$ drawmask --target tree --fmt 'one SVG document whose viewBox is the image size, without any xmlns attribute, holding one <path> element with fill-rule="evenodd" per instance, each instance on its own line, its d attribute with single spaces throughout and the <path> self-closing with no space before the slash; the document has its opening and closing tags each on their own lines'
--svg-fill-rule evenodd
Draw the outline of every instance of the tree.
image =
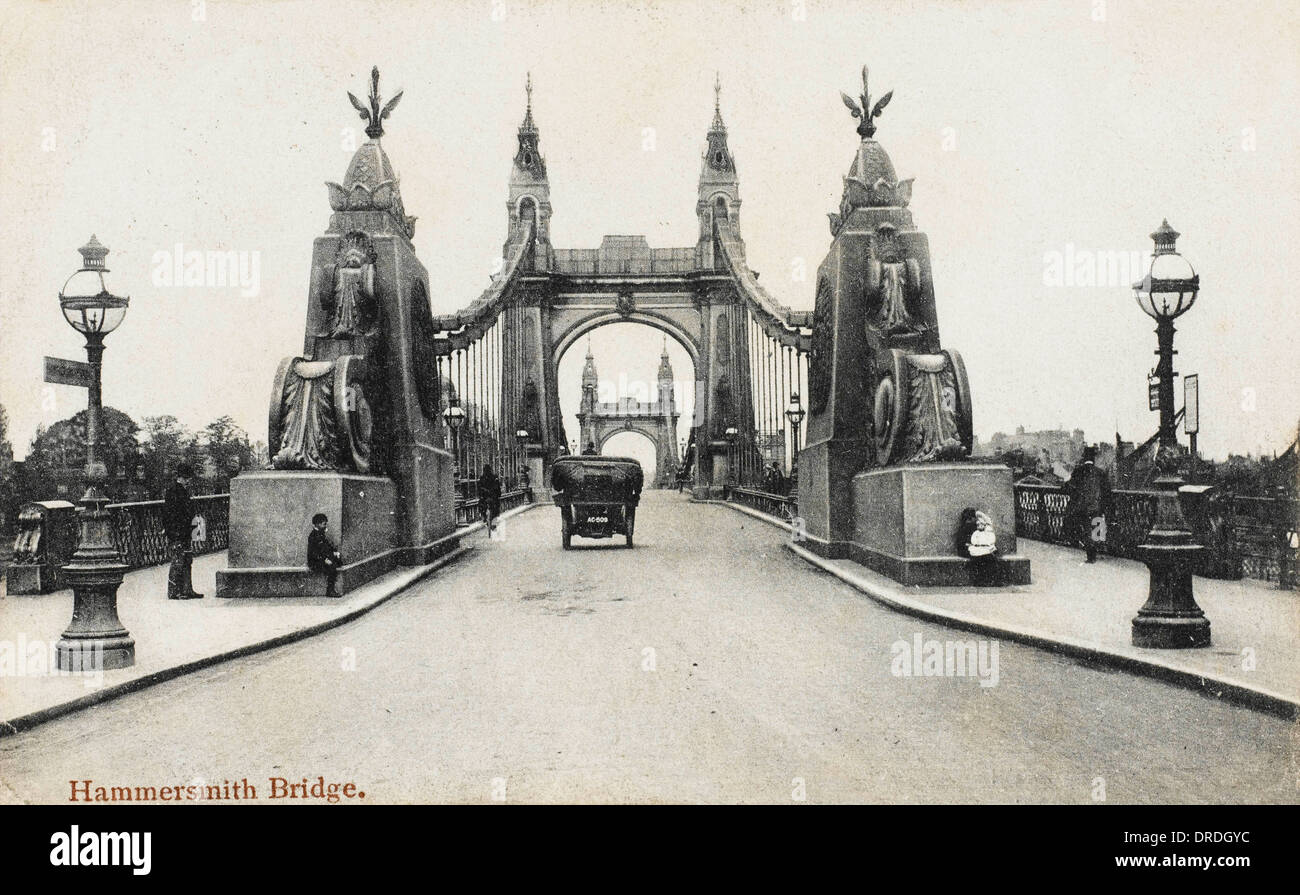
<svg viewBox="0 0 1300 895">
<path fill-rule="evenodd" d="M 17 485 L 12 448 L 8 435 L 8 424 L 7 411 L 0 405 L 0 533 L 6 533 L 10 531 L 15 520 L 17 509 Z"/>
<path fill-rule="evenodd" d="M 203 452 L 196 435 L 171 415 L 145 417 L 142 429 L 145 439 L 142 451 L 147 492 L 154 497 L 160 497 L 181 462 L 189 463 L 197 472 L 203 468 Z"/>
<path fill-rule="evenodd" d="M 82 410 L 70 418 L 59 421 L 47 428 L 39 427 L 30 447 L 19 489 L 21 501 L 63 498 L 76 501 L 84 485 L 88 410 Z M 140 463 L 139 426 L 126 414 L 112 407 L 102 409 L 102 424 L 97 455 L 106 467 L 107 477 L 103 490 L 111 498 L 121 496 L 135 476 Z"/>
<path fill-rule="evenodd" d="M 229 416 L 225 415 L 208 424 L 203 433 L 203 448 L 213 468 L 213 485 L 219 492 L 228 490 L 230 479 L 244 469 L 257 468 L 257 456 L 246 432 Z"/>
</svg>

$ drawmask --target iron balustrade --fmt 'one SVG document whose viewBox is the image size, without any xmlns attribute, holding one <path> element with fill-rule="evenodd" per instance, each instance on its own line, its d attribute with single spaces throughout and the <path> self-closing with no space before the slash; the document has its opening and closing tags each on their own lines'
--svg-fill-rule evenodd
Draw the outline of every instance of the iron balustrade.
<svg viewBox="0 0 1300 895">
<path fill-rule="evenodd" d="M 729 499 L 785 522 L 791 521 L 797 514 L 797 496 L 776 494 L 755 489 L 736 486 L 728 488 Z"/>
<path fill-rule="evenodd" d="M 481 520 L 481 498 L 475 497 L 464 499 L 458 499 L 455 508 L 457 525 L 462 527 L 470 525 Z M 532 489 L 517 488 L 513 490 L 503 492 L 500 499 L 500 512 L 505 512 L 532 502 Z"/>
<path fill-rule="evenodd" d="M 155 500 L 107 504 L 114 542 L 122 561 L 132 570 L 167 563 L 171 559 L 162 516 L 164 501 Z M 42 518 L 41 526 L 61 526 L 61 531 L 42 530 L 39 540 L 40 550 L 28 560 L 45 566 L 41 581 L 41 592 L 57 590 L 65 586 L 63 566 L 69 562 L 78 542 L 77 519 L 75 512 L 63 516 Z M 221 551 L 229 547 L 229 494 L 191 497 L 193 515 L 192 542 L 196 556 Z M 69 545 L 66 550 L 52 545 Z"/>
<path fill-rule="evenodd" d="M 1210 549 L 1205 568 L 1220 578 L 1249 578 L 1276 582 L 1283 587 L 1297 587 L 1297 561 L 1300 556 L 1297 529 L 1300 502 L 1294 499 L 1229 496 L 1208 509 L 1189 506 L 1190 498 L 1184 497 L 1184 513 L 1197 540 Z M 1068 546 L 1080 546 L 1083 532 L 1070 529 L 1069 498 L 1063 486 L 1015 484 L 1016 536 Z M 1101 552 L 1118 557 L 1138 559 L 1138 547 L 1145 541 L 1155 519 L 1158 491 L 1115 490 L 1106 515 L 1106 539 L 1100 546 Z"/>
</svg>

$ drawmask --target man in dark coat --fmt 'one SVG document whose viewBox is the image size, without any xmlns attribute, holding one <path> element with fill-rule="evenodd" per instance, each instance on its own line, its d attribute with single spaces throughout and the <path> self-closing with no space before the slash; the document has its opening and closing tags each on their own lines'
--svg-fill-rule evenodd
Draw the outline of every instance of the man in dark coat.
<svg viewBox="0 0 1300 895">
<path fill-rule="evenodd" d="M 1095 466 L 1096 448 L 1089 446 L 1084 448 L 1082 461 L 1073 471 L 1065 489 L 1069 497 L 1067 520 L 1082 541 L 1087 556 L 1086 563 L 1096 563 L 1098 544 L 1105 539 L 1105 515 L 1111 500 L 1111 486 L 1107 474 Z"/>
<path fill-rule="evenodd" d="M 333 598 L 341 596 L 336 589 L 336 584 L 339 568 L 342 564 L 341 554 L 330 541 L 326 533 L 328 519 L 324 513 L 316 513 L 312 519 L 313 528 L 308 537 L 307 560 L 308 568 L 315 572 L 323 572 L 326 576 L 327 587 L 326 596 Z"/>
<path fill-rule="evenodd" d="M 168 576 L 168 599 L 201 599 L 204 595 L 194 591 L 191 578 L 193 553 L 192 540 L 192 523 L 193 517 L 188 486 L 193 476 L 193 469 L 189 464 L 180 463 L 176 471 L 176 479 L 165 491 L 163 507 L 163 523 L 172 558 Z"/>
<path fill-rule="evenodd" d="M 490 538 L 500 511 L 500 502 L 502 491 L 501 481 L 494 472 L 490 464 L 485 464 L 478 485 L 478 493 L 480 501 L 480 507 L 488 526 L 488 534 Z"/>
</svg>

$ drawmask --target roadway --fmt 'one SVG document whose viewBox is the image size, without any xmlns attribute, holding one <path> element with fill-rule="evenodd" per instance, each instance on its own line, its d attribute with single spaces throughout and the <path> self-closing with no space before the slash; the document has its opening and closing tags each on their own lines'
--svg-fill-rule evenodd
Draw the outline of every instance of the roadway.
<svg viewBox="0 0 1300 895">
<path fill-rule="evenodd" d="M 558 513 L 547 506 L 504 521 L 501 539 L 473 538 L 477 550 L 353 623 L 302 642 L 190 675 L 0 741 L 0 801 L 67 802 L 73 779 L 124 787 L 249 779 L 265 801 L 272 776 L 354 782 L 369 802 L 899 802 L 1208 803 L 1297 801 L 1296 728 L 1287 722 L 1149 679 L 1094 667 L 1011 642 L 999 643 L 996 686 L 970 676 L 896 676 L 895 642 L 971 640 L 973 636 L 891 612 L 782 548 L 782 531 L 722 506 L 692 504 L 673 492 L 647 493 L 637 517 L 637 545 L 577 540 L 582 549 L 562 551 Z"/>
</svg>

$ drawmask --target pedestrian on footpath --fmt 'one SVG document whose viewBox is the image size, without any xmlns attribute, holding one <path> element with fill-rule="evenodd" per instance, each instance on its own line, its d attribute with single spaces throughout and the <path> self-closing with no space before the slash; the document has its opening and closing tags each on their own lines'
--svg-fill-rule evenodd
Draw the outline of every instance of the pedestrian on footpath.
<svg viewBox="0 0 1300 895">
<path fill-rule="evenodd" d="M 499 514 L 502 489 L 501 482 L 494 472 L 490 464 L 485 464 L 478 485 L 481 512 L 483 513 L 489 539 L 496 525 L 496 520 Z"/>
<path fill-rule="evenodd" d="M 192 524 L 193 516 L 189 488 L 193 475 L 193 468 L 185 462 L 177 466 L 175 479 L 164 493 L 163 523 L 171 554 L 171 563 L 168 576 L 168 599 L 192 599 L 203 598 L 203 594 L 195 592 L 192 585 Z"/>
<path fill-rule="evenodd" d="M 342 559 L 338 550 L 328 538 L 326 532 L 328 520 L 324 513 L 316 513 L 312 518 L 313 529 L 308 536 L 307 559 L 308 568 L 314 572 L 320 572 L 326 575 L 327 589 L 325 597 L 335 598 L 341 596 L 336 589 L 336 582 Z"/>
<path fill-rule="evenodd" d="M 1069 500 L 1066 518 L 1066 523 L 1081 542 L 1086 554 L 1086 563 L 1096 563 L 1099 546 L 1106 538 L 1106 516 L 1111 499 L 1111 486 L 1108 475 L 1095 464 L 1097 450 L 1095 446 L 1085 446 L 1080 464 L 1073 471 L 1065 487 Z"/>
</svg>

